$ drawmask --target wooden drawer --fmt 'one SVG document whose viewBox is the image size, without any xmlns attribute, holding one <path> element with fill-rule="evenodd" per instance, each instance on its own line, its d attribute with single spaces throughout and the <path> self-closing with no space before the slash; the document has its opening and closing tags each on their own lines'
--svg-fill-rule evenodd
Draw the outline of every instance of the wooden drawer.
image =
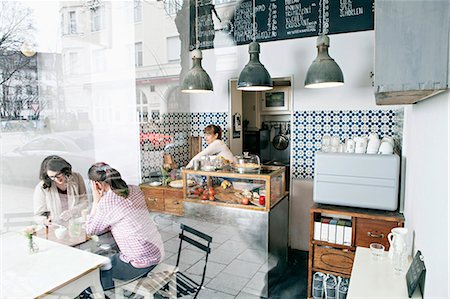
<svg viewBox="0 0 450 299">
<path fill-rule="evenodd" d="M 354 253 L 350 251 L 340 250 L 342 249 L 329 248 L 318 245 L 314 245 L 314 251 L 313 268 L 317 270 L 326 270 L 339 273 L 350 275 L 351 273 L 354 257 Z"/>
<path fill-rule="evenodd" d="M 170 198 L 165 198 L 165 210 L 166 212 L 171 214 L 180 216 L 184 215 L 183 202 L 183 200 L 178 198 L 174 198 L 172 197 Z"/>
<path fill-rule="evenodd" d="M 164 211 L 165 206 L 164 203 L 164 190 L 160 189 L 150 189 L 146 188 L 142 190 L 145 196 L 146 201 L 149 211 Z"/>
<path fill-rule="evenodd" d="M 164 190 L 164 197 L 167 198 L 172 198 L 183 199 L 183 189 L 172 189 L 170 190 Z"/>
<path fill-rule="evenodd" d="M 389 221 L 378 219 L 356 218 L 356 227 L 355 246 L 368 247 L 372 243 L 380 243 L 384 245 L 386 250 L 390 249 L 389 248 L 389 243 L 387 239 L 387 236 L 390 232 L 392 228 L 399 226 L 399 223 L 395 221 Z"/>
</svg>

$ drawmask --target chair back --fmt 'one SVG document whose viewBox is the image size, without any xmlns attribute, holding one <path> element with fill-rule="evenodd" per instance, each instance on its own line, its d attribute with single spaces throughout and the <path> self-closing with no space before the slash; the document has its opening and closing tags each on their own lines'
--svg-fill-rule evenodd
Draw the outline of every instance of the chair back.
<svg viewBox="0 0 450 299">
<path fill-rule="evenodd" d="M 181 232 L 179 235 L 180 241 L 177 259 L 176 266 L 178 268 L 179 264 L 183 241 L 185 241 L 201 250 L 205 253 L 205 262 L 201 282 L 197 283 L 179 271 L 177 274 L 178 279 L 177 284 L 179 286 L 183 286 L 182 289 L 188 290 L 190 289 L 191 291 L 195 290 L 195 294 L 194 298 L 196 298 L 199 292 L 203 285 L 205 277 L 207 264 L 209 255 L 211 251 L 211 247 L 212 237 L 184 224 L 180 224 Z M 186 295 L 190 293 L 190 292 L 181 292 L 182 295 Z M 197 240 L 193 239 L 191 235 L 197 237 Z M 194 286 L 196 287 L 191 288 L 187 285 Z"/>
</svg>

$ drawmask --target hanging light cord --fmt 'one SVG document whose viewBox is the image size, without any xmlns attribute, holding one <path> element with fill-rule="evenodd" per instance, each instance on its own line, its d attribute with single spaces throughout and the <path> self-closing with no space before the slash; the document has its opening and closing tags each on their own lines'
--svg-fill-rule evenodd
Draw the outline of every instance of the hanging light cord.
<svg viewBox="0 0 450 299">
<path fill-rule="evenodd" d="M 253 7 L 253 42 L 257 41 L 256 40 L 256 14 L 255 12 L 256 0 L 254 0 L 252 1 Z"/>
<path fill-rule="evenodd" d="M 198 0 L 196 0 L 196 13 L 195 17 L 196 23 L 196 49 L 200 48 L 199 47 L 199 43 L 200 45 L 198 37 Z"/>
<path fill-rule="evenodd" d="M 327 34 L 327 30 L 325 28 L 325 2 L 328 0 L 322 0 L 322 35 L 326 35 Z"/>
</svg>

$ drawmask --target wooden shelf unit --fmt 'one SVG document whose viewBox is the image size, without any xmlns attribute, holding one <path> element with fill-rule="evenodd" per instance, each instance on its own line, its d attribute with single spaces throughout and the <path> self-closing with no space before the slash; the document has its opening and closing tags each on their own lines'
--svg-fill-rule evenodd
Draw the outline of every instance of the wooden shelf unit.
<svg viewBox="0 0 450 299">
<path fill-rule="evenodd" d="M 312 278 L 314 272 L 321 272 L 349 278 L 351 274 L 356 247 L 369 247 L 370 243 L 382 243 L 388 251 L 389 247 L 387 236 L 391 229 L 395 227 L 404 226 L 404 217 L 401 213 L 395 212 L 346 207 L 320 204 L 315 204 L 310 210 L 310 239 L 308 269 L 308 298 L 312 298 Z M 324 241 L 314 240 L 314 218 L 321 214 L 331 215 L 335 217 L 351 218 L 352 226 L 352 231 L 351 246 L 332 243 Z"/>
</svg>

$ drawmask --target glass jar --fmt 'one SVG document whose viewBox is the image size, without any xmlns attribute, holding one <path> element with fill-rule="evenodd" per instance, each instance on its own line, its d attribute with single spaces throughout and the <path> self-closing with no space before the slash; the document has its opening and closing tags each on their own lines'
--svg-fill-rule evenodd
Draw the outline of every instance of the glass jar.
<svg viewBox="0 0 450 299">
<path fill-rule="evenodd" d="M 249 152 L 244 152 L 244 155 L 240 156 L 236 156 L 237 163 L 232 166 L 239 172 L 249 172 L 257 170 L 260 168 L 260 159 L 257 155 L 251 154 L 247 153 Z"/>
</svg>

